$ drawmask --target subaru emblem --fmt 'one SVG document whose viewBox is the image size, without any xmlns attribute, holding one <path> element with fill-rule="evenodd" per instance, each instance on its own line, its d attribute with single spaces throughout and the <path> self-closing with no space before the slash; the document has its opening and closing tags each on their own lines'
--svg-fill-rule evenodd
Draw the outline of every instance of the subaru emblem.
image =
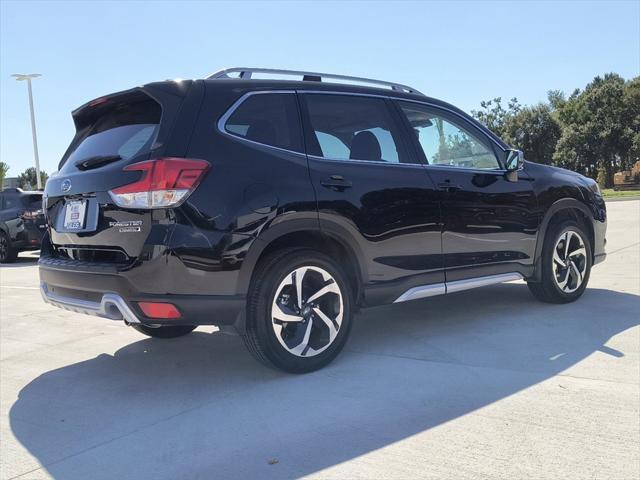
<svg viewBox="0 0 640 480">
<path fill-rule="evenodd" d="M 71 187 L 71 182 L 69 179 L 65 179 L 61 184 L 61 188 L 62 192 L 66 192 L 70 191 Z"/>
</svg>

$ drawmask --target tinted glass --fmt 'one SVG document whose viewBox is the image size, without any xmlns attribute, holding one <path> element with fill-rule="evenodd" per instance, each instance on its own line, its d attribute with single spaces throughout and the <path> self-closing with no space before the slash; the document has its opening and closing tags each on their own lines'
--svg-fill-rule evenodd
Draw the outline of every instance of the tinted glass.
<svg viewBox="0 0 640 480">
<path fill-rule="evenodd" d="M 32 194 L 28 195 L 21 196 L 22 205 L 32 210 L 37 210 L 42 208 L 42 195 L 38 194 Z"/>
<path fill-rule="evenodd" d="M 161 117 L 161 107 L 154 101 L 150 100 L 126 105 L 120 105 L 96 119 L 88 128 L 82 139 L 68 157 L 65 162 L 65 167 L 74 166 L 78 162 L 96 156 L 103 156 L 118 155 L 125 159 L 130 159 L 149 152 L 156 136 Z"/>
<path fill-rule="evenodd" d="M 286 94 L 268 93 L 266 94 L 255 94 L 247 97 L 225 122 L 224 128 L 229 133 L 259 143 L 295 151 L 303 151 L 297 101 L 295 94 Z"/>
<path fill-rule="evenodd" d="M 3 209 L 11 209 L 18 208 L 20 205 L 19 197 L 15 195 L 6 195 L 5 197 L 4 195 Z"/>
<path fill-rule="evenodd" d="M 401 108 L 407 117 L 430 165 L 444 165 L 464 168 L 483 169 L 499 169 L 500 165 L 492 149 L 486 141 L 475 135 L 455 121 L 440 113 L 435 110 L 416 104 L 401 103 Z"/>
<path fill-rule="evenodd" d="M 410 161 L 401 147 L 399 131 L 384 99 L 344 95 L 316 94 L 305 94 L 305 99 L 311 124 L 311 130 L 308 145 L 309 153 L 314 155 L 332 159 L 345 160 L 362 160 L 395 163 Z"/>
</svg>

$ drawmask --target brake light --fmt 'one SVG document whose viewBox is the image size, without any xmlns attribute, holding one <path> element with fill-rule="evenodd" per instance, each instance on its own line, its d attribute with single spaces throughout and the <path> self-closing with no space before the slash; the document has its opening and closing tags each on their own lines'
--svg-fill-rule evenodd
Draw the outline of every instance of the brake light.
<svg viewBox="0 0 640 480">
<path fill-rule="evenodd" d="M 104 97 L 103 97 L 92 100 L 89 104 L 89 106 L 92 107 L 100 105 L 105 103 L 108 102 L 108 99 Z"/>
<path fill-rule="evenodd" d="M 210 166 L 207 161 L 195 159 L 173 158 L 163 158 L 135 163 L 125 167 L 123 171 L 142 171 L 141 178 L 135 182 L 114 189 L 109 192 L 114 202 L 119 206 L 126 208 L 163 208 L 176 206 L 183 202 L 193 191 L 197 186 Z"/>
<path fill-rule="evenodd" d="M 24 219 L 36 219 L 38 216 L 43 214 L 43 210 L 26 210 L 22 212 L 21 217 Z"/>
<path fill-rule="evenodd" d="M 141 309 L 146 317 L 150 318 L 165 319 L 176 319 L 181 317 L 181 315 L 177 308 L 171 303 L 149 302 L 138 302 L 138 304 Z"/>
</svg>

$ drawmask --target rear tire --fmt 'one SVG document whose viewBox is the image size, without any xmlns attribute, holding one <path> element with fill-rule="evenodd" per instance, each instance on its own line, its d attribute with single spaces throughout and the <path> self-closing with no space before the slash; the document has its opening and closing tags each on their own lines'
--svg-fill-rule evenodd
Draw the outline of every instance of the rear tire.
<svg viewBox="0 0 640 480">
<path fill-rule="evenodd" d="M 132 324 L 131 327 L 141 333 L 154 338 L 165 338 L 163 339 L 180 337 L 190 333 L 197 327 L 192 325 L 185 325 L 163 326 L 152 327 L 147 325 L 137 324 Z"/>
<path fill-rule="evenodd" d="M 292 373 L 307 373 L 321 368 L 329 363 L 339 354 L 347 340 L 352 325 L 352 291 L 339 264 L 330 257 L 314 250 L 302 248 L 289 248 L 274 253 L 262 261 L 256 270 L 247 300 L 247 328 L 243 339 L 248 349 L 255 358 L 266 365 Z"/>
<path fill-rule="evenodd" d="M 0 230 L 0 263 L 10 263 L 14 262 L 17 258 L 18 254 L 18 250 L 13 247 L 10 237 L 3 231 Z"/>
<path fill-rule="evenodd" d="M 572 220 L 568 220 L 550 225 L 545 237 L 541 259 L 541 282 L 528 282 L 528 286 L 534 297 L 543 302 L 561 304 L 575 301 L 583 294 L 587 286 L 592 265 L 592 249 L 589 238 L 580 224 Z"/>
</svg>

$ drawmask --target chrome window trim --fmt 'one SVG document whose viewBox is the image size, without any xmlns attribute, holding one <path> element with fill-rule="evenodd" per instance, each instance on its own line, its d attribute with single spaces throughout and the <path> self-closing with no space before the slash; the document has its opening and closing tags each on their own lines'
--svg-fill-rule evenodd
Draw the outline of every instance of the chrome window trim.
<svg viewBox="0 0 640 480">
<path fill-rule="evenodd" d="M 267 94 L 296 94 L 296 90 L 260 90 L 245 93 L 230 106 L 227 110 L 219 119 L 217 123 L 217 128 L 220 133 L 233 139 L 251 144 L 301 156 L 306 157 L 306 153 L 288 149 L 251 140 L 236 134 L 234 134 L 226 130 L 225 124 L 245 100 L 254 95 Z M 302 125 L 300 122 L 300 130 L 302 133 Z M 303 144 L 304 149 L 304 141 Z"/>
<path fill-rule="evenodd" d="M 441 169 L 459 171 L 465 171 L 477 173 L 491 173 L 503 175 L 508 171 L 505 169 L 485 169 L 477 168 L 459 167 L 451 165 L 441 164 L 428 164 L 424 166 L 427 168 Z"/>
<path fill-rule="evenodd" d="M 375 160 L 346 159 L 333 158 L 314 155 L 308 154 L 307 158 L 315 160 L 332 162 L 351 163 L 357 163 L 378 165 L 385 166 L 423 167 L 425 166 L 421 163 L 411 163 L 393 162 L 389 162 L 382 160 L 379 161 Z"/>
<path fill-rule="evenodd" d="M 415 103 L 436 109 L 444 110 L 468 122 L 464 116 L 454 110 L 426 101 L 410 99 L 406 99 L 388 95 L 327 90 L 258 90 L 245 93 L 229 107 L 227 111 L 220 117 L 217 123 L 217 128 L 220 133 L 233 139 L 258 146 L 309 158 L 328 161 L 373 164 L 392 166 L 416 166 L 442 168 L 450 168 L 462 171 L 503 174 L 507 172 L 505 168 L 497 169 L 475 169 L 471 168 L 419 163 L 401 163 L 367 160 L 338 159 L 306 154 L 306 150 L 302 152 L 253 141 L 227 131 L 224 127 L 225 123 L 238 107 L 248 98 L 253 95 L 264 94 L 315 94 L 338 95 L 370 97 L 396 101 Z M 495 139 L 488 135 L 483 134 L 502 151 L 506 151 Z M 299 127 L 303 129 L 302 122 Z M 498 160 L 502 167 L 502 162 Z"/>
<path fill-rule="evenodd" d="M 297 93 L 302 94 L 316 94 L 320 95 L 324 94 L 333 95 L 354 96 L 365 97 L 369 97 L 385 99 L 392 99 L 397 98 L 388 95 L 368 93 L 350 92 L 335 91 L 325 90 L 296 90 Z"/>
</svg>

